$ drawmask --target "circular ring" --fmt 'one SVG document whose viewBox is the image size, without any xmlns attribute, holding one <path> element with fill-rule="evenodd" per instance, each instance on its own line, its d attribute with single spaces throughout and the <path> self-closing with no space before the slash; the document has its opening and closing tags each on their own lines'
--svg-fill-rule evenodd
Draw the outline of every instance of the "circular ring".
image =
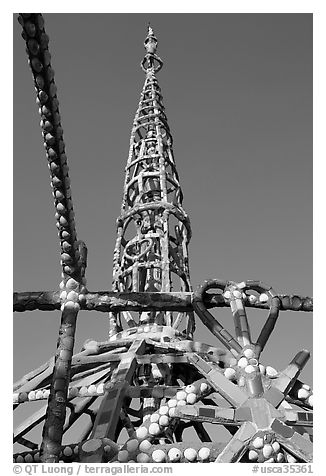
<svg viewBox="0 0 326 476">
<path fill-rule="evenodd" d="M 132 241 L 127 244 L 124 251 L 124 257 L 133 261 L 137 261 L 146 254 L 150 251 L 153 245 L 153 240 L 150 238 L 144 238 L 139 241 Z M 144 250 L 137 255 L 132 256 L 127 253 L 127 249 L 136 244 L 140 245 L 144 242 L 148 242 L 149 243 L 145 250 Z"/>
</svg>

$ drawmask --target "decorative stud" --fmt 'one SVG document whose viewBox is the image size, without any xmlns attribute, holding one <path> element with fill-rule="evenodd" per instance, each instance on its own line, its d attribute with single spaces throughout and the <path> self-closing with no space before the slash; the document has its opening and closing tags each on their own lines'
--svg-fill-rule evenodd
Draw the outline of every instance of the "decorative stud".
<svg viewBox="0 0 326 476">
<path fill-rule="evenodd" d="M 138 439 L 142 439 L 146 437 L 148 434 L 148 429 L 146 427 L 142 426 L 142 427 L 137 428 L 136 433 L 136 435 Z"/>
<path fill-rule="evenodd" d="M 166 415 L 162 415 L 159 420 L 159 425 L 165 427 L 169 425 L 169 417 Z"/>
<path fill-rule="evenodd" d="M 129 453 L 131 453 L 137 450 L 139 443 L 140 442 L 136 439 L 132 439 L 127 442 L 126 447 Z"/>
<path fill-rule="evenodd" d="M 186 402 L 188 404 L 194 404 L 196 402 L 197 398 L 196 394 L 194 393 L 190 393 L 187 395 Z"/>
<path fill-rule="evenodd" d="M 248 299 L 251 304 L 255 304 L 257 301 L 257 297 L 254 295 L 249 295 L 249 298 Z"/>
<path fill-rule="evenodd" d="M 154 451 L 153 450 L 152 456 L 152 460 L 157 463 L 163 463 L 161 462 L 165 461 L 166 455 L 164 451 L 159 449 Z"/>
<path fill-rule="evenodd" d="M 309 393 L 311 393 L 305 389 L 303 387 L 298 390 L 298 399 L 303 400 L 307 399 L 309 397 Z"/>
<path fill-rule="evenodd" d="M 263 438 L 261 437 L 257 437 L 253 440 L 252 444 L 254 448 L 259 449 L 263 448 L 264 444 Z"/>
<path fill-rule="evenodd" d="M 206 447 L 203 447 L 199 450 L 198 455 L 199 460 L 204 461 L 208 460 L 210 456 L 210 449 Z"/>
<path fill-rule="evenodd" d="M 146 452 L 145 453 L 149 451 L 150 450 L 152 445 L 150 441 L 146 439 L 142 441 L 139 446 L 139 450 L 142 452 Z"/>
<path fill-rule="evenodd" d="M 160 415 L 157 413 L 153 413 L 150 417 L 150 421 L 153 423 L 157 423 L 159 421 Z"/>
<path fill-rule="evenodd" d="M 252 359 L 253 358 L 255 354 L 253 350 L 250 348 L 248 348 L 243 351 L 244 356 L 248 359 Z"/>
<path fill-rule="evenodd" d="M 267 444 L 268 445 L 264 445 L 263 450 L 262 449 L 263 453 L 263 454 L 265 458 L 269 458 L 273 453 L 273 447 L 271 445 Z"/>
<path fill-rule="evenodd" d="M 246 357 L 241 357 L 238 362 L 238 366 L 241 368 L 245 368 L 248 364 L 248 361 Z"/>
<path fill-rule="evenodd" d="M 268 296 L 266 293 L 262 293 L 261 295 L 260 293 L 259 300 L 262 303 L 264 303 L 268 302 L 269 297 Z"/>
<path fill-rule="evenodd" d="M 161 433 L 160 427 L 159 424 L 155 423 L 152 423 L 149 427 L 149 432 L 150 434 L 155 436 Z"/>
<path fill-rule="evenodd" d="M 177 448 L 171 448 L 168 453 L 168 457 L 171 463 L 176 462 L 180 460 L 182 455 L 181 451 Z"/>
<path fill-rule="evenodd" d="M 267 366 L 266 369 L 266 375 L 270 378 L 276 378 L 278 375 L 278 373 L 276 369 L 270 366 Z"/>
<path fill-rule="evenodd" d="M 120 450 L 118 453 L 118 461 L 124 463 L 122 462 L 127 462 L 129 457 L 128 451 L 124 450 Z"/>
<path fill-rule="evenodd" d="M 140 463 L 148 463 L 150 460 L 150 456 L 148 454 L 144 453 L 139 453 L 136 458 L 137 462 Z"/>
<path fill-rule="evenodd" d="M 184 456 L 187 460 L 191 462 L 195 461 L 197 457 L 197 453 L 195 449 L 191 448 L 187 448 L 184 452 Z"/>
<path fill-rule="evenodd" d="M 256 451 L 252 450 L 250 450 L 248 456 L 248 457 L 250 461 L 254 461 L 258 459 L 258 453 Z"/>
</svg>

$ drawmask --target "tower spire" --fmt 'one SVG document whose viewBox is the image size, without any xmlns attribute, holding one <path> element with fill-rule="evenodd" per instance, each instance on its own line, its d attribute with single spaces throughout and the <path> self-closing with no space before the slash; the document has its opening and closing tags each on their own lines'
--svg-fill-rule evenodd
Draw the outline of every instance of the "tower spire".
<svg viewBox="0 0 326 476">
<path fill-rule="evenodd" d="M 156 53 L 158 42 L 152 27 L 148 24 L 148 32 L 144 42 L 146 53 L 140 64 L 146 76 L 139 103 L 135 116 L 131 133 L 129 153 L 126 167 L 121 214 L 117 221 L 117 236 L 113 264 L 113 291 L 152 292 L 191 291 L 188 255 L 188 245 L 191 235 L 190 221 L 182 206 L 183 196 L 175 163 L 172 145 L 173 141 L 163 103 L 161 91 L 156 75 L 163 65 L 161 58 Z M 111 315 L 110 336 L 123 328 L 122 316 L 130 327 L 150 322 L 173 327 L 185 324 L 185 336 L 192 336 L 194 325 L 193 314 L 174 316 L 169 312 L 159 312 L 142 313 L 137 317 L 125 312 Z"/>
</svg>

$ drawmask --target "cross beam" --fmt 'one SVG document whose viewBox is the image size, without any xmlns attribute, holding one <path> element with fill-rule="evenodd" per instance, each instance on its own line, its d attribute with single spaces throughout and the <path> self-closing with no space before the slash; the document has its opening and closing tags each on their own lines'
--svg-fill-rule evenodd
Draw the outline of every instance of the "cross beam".
<svg viewBox="0 0 326 476">
<path fill-rule="evenodd" d="M 122 310 L 144 312 L 152 310 L 155 311 L 169 311 L 188 312 L 193 310 L 193 304 L 194 292 L 118 292 L 100 291 L 86 293 L 80 303 L 81 310 L 93 310 L 106 313 L 109 312 L 118 312 Z M 13 295 L 13 311 L 20 312 L 38 310 L 50 311 L 51 310 L 59 310 L 62 303 L 60 299 L 60 291 L 40 291 L 38 292 L 15 292 Z M 285 310 L 313 312 L 313 298 L 295 295 L 279 294 L 280 304 L 280 310 Z M 214 293 L 204 295 L 204 301 L 206 308 L 221 307 L 229 307 L 229 302 L 224 299 L 223 295 Z M 244 299 L 244 303 L 246 307 L 250 307 L 262 309 L 269 309 L 268 304 L 260 302 L 252 303 L 248 299 Z"/>
</svg>

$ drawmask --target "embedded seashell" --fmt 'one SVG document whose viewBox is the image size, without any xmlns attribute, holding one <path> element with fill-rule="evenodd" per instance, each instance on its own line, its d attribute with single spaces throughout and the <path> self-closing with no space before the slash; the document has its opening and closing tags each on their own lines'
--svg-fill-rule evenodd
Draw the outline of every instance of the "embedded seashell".
<svg viewBox="0 0 326 476">
<path fill-rule="evenodd" d="M 139 443 L 140 442 L 136 439 L 132 439 L 128 441 L 127 441 L 126 445 L 127 451 L 131 453 L 137 450 Z"/>
<path fill-rule="evenodd" d="M 191 448 L 187 448 L 184 452 L 184 457 L 189 461 L 195 461 L 197 457 L 197 451 L 195 449 Z"/>
<path fill-rule="evenodd" d="M 177 400 L 175 399 L 170 399 L 167 403 L 168 407 L 171 408 L 176 407 L 177 403 Z"/>
<path fill-rule="evenodd" d="M 156 435 L 160 434 L 161 430 L 159 424 L 157 423 L 152 423 L 149 427 L 149 433 L 152 435 Z"/>
<path fill-rule="evenodd" d="M 85 386 L 84 386 L 80 388 L 79 391 L 79 395 L 82 396 L 86 396 L 88 393 L 88 388 Z"/>
<path fill-rule="evenodd" d="M 259 449 L 263 448 L 264 444 L 263 438 L 261 437 L 257 437 L 253 440 L 252 444 L 254 448 Z"/>
<path fill-rule="evenodd" d="M 262 449 L 263 453 L 263 454 L 265 458 L 270 458 L 270 457 L 273 453 L 273 449 L 271 445 L 267 444 L 268 445 L 264 445 L 263 450 Z"/>
<path fill-rule="evenodd" d="M 268 298 L 269 299 L 267 294 L 266 293 L 262 293 L 261 295 L 260 293 L 259 300 L 261 303 L 265 303 L 268 302 Z"/>
<path fill-rule="evenodd" d="M 236 373 L 235 369 L 231 368 L 226 368 L 224 371 L 224 373 L 225 377 L 229 379 L 230 380 L 234 379 L 236 377 Z"/>
<path fill-rule="evenodd" d="M 252 450 L 250 450 L 248 456 L 248 457 L 250 461 L 254 461 L 258 459 L 258 453 L 256 451 Z"/>
<path fill-rule="evenodd" d="M 238 362 L 238 366 L 241 368 L 245 368 L 248 364 L 248 362 L 247 358 L 243 357 L 241 357 Z"/>
<path fill-rule="evenodd" d="M 30 391 L 28 394 L 28 399 L 30 400 L 34 400 L 36 399 L 36 395 L 35 391 Z"/>
<path fill-rule="evenodd" d="M 266 375 L 270 378 L 276 378 L 278 375 L 278 373 L 276 369 L 270 366 L 267 366 L 266 369 Z"/>
<path fill-rule="evenodd" d="M 157 413 L 153 413 L 150 417 L 150 421 L 153 423 L 157 423 L 159 421 L 160 415 Z"/>
<path fill-rule="evenodd" d="M 78 300 L 78 293 L 77 293 L 74 291 L 70 291 L 67 295 L 67 300 L 77 302 Z"/>
<path fill-rule="evenodd" d="M 33 456 L 30 454 L 26 454 L 28 455 L 25 455 L 24 459 L 26 463 L 32 463 L 33 461 Z"/>
<path fill-rule="evenodd" d="M 182 391 L 178 391 L 180 392 L 177 392 L 176 397 L 177 400 L 185 400 L 187 396 L 186 392 Z"/>
<path fill-rule="evenodd" d="M 119 462 L 127 462 L 129 458 L 129 455 L 127 450 L 120 450 L 118 453 L 117 457 Z"/>
<path fill-rule="evenodd" d="M 242 293 L 238 290 L 234 290 L 233 292 L 233 296 L 238 299 L 242 297 Z"/>
<path fill-rule="evenodd" d="M 44 391 L 40 390 L 36 392 L 36 398 L 37 400 L 42 399 L 43 399 L 43 392 Z"/>
<path fill-rule="evenodd" d="M 73 453 L 73 451 L 70 446 L 66 446 L 63 451 L 63 454 L 68 457 L 72 455 Z"/>
<path fill-rule="evenodd" d="M 160 463 L 164 461 L 166 457 L 166 455 L 164 451 L 159 449 L 160 450 L 157 450 L 153 451 L 152 455 L 152 460 L 155 462 Z"/>
<path fill-rule="evenodd" d="M 310 395 L 308 399 L 308 403 L 312 408 L 313 406 L 313 395 Z"/>
<path fill-rule="evenodd" d="M 79 285 L 79 284 L 75 279 L 71 278 L 69 278 L 66 283 L 66 288 L 70 290 L 77 290 Z"/>
<path fill-rule="evenodd" d="M 253 304 L 255 304 L 257 301 L 257 297 L 254 295 L 249 295 L 249 299 L 248 297 L 250 303 Z"/>
<path fill-rule="evenodd" d="M 185 387 L 185 392 L 189 394 L 192 393 L 196 393 L 196 387 L 193 385 L 189 385 Z"/>
<path fill-rule="evenodd" d="M 165 405 L 163 407 L 162 405 L 159 409 L 159 414 L 162 415 L 167 415 L 169 410 L 169 407 Z"/>
<path fill-rule="evenodd" d="M 255 370 L 254 366 L 250 365 L 249 365 L 245 367 L 245 372 L 249 374 L 255 372 Z"/>
<path fill-rule="evenodd" d="M 276 461 L 279 462 L 283 462 L 285 458 L 283 453 L 278 453 L 276 456 Z"/>
<path fill-rule="evenodd" d="M 272 444 L 273 449 L 275 453 L 279 452 L 280 450 L 280 444 L 276 441 L 275 440 Z"/>
<path fill-rule="evenodd" d="M 46 389 L 44 390 L 43 391 L 43 396 L 46 400 L 49 396 L 50 394 L 50 389 Z"/>
<path fill-rule="evenodd" d="M 186 405 L 186 401 L 184 400 L 180 400 L 177 402 L 177 406 L 182 406 Z"/>
<path fill-rule="evenodd" d="M 85 341 L 83 345 L 84 349 L 88 351 L 88 353 L 97 354 L 99 351 L 99 346 L 97 341 L 93 340 L 90 339 L 90 340 Z"/>
<path fill-rule="evenodd" d="M 189 404 L 194 404 L 196 402 L 197 398 L 196 394 L 194 393 L 190 393 L 187 395 L 186 402 Z"/>
<path fill-rule="evenodd" d="M 100 383 L 97 387 L 96 390 L 97 394 L 99 394 L 100 395 L 104 393 L 104 383 Z"/>
<path fill-rule="evenodd" d="M 208 386 L 204 381 L 202 384 L 201 382 L 200 388 L 200 392 L 204 392 L 207 391 L 208 387 Z"/>
<path fill-rule="evenodd" d="M 139 446 L 139 450 L 142 452 L 148 452 L 150 449 L 152 445 L 150 441 L 146 439 L 142 441 Z"/>
<path fill-rule="evenodd" d="M 136 435 L 138 439 L 142 439 L 146 437 L 148 433 L 148 429 L 145 427 L 138 427 L 136 431 Z"/>
<path fill-rule="evenodd" d="M 89 386 L 88 389 L 88 393 L 91 395 L 93 395 L 97 393 L 97 389 L 96 385 L 93 384 Z"/>
<path fill-rule="evenodd" d="M 176 408 L 174 407 L 173 407 L 169 409 L 169 417 L 173 418 L 176 414 L 177 412 Z"/>
<path fill-rule="evenodd" d="M 273 462 L 275 462 L 275 461 L 274 457 L 272 457 L 268 459 L 264 462 L 266 463 Z"/>
<path fill-rule="evenodd" d="M 246 358 L 249 359 L 253 358 L 255 354 L 253 350 L 250 348 L 246 348 L 248 349 L 245 349 L 243 353 Z"/>
<path fill-rule="evenodd" d="M 168 453 L 168 457 L 170 461 L 171 462 L 175 462 L 179 461 L 182 455 L 181 451 L 177 448 L 171 448 Z"/>
<path fill-rule="evenodd" d="M 150 460 L 150 456 L 148 454 L 144 453 L 140 453 L 138 454 L 136 459 L 138 463 L 148 463 Z"/>
<path fill-rule="evenodd" d="M 206 447 L 203 447 L 199 450 L 198 455 L 199 460 L 204 461 L 208 459 L 209 459 L 210 453 L 210 449 Z"/>
<path fill-rule="evenodd" d="M 298 397 L 300 400 L 304 400 L 308 398 L 310 392 L 309 392 L 305 389 L 304 388 L 300 388 L 298 391 Z"/>
<path fill-rule="evenodd" d="M 75 306 L 75 303 L 72 301 L 67 301 L 65 304 L 64 302 L 63 309 L 70 310 L 74 310 Z"/>
<path fill-rule="evenodd" d="M 223 295 L 225 299 L 230 299 L 231 297 L 231 292 L 228 290 L 224 292 Z"/>
<path fill-rule="evenodd" d="M 160 426 L 164 426 L 164 427 L 169 425 L 169 419 L 167 415 L 162 415 L 159 420 L 159 422 L 158 422 Z"/>
</svg>

